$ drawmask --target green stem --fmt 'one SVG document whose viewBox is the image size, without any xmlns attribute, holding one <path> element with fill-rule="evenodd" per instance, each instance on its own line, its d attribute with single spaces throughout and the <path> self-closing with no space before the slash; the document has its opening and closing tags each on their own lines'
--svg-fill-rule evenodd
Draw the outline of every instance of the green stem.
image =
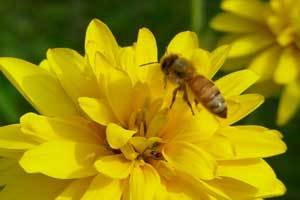
<svg viewBox="0 0 300 200">
<path fill-rule="evenodd" d="M 202 31 L 205 25 L 206 21 L 206 11 L 205 6 L 206 8 L 206 4 L 205 0 L 191 0 L 191 27 L 193 31 L 194 31 L 198 34 Z"/>
</svg>

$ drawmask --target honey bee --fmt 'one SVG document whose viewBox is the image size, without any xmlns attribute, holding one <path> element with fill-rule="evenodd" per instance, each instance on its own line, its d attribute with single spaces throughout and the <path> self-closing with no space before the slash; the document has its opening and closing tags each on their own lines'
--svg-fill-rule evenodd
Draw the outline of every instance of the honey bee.
<svg viewBox="0 0 300 200">
<path fill-rule="evenodd" d="M 202 75 L 196 73 L 196 70 L 192 63 L 186 59 L 176 54 L 171 54 L 166 56 L 161 59 L 160 64 L 161 69 L 164 74 L 165 88 L 168 80 L 179 85 L 174 89 L 170 108 L 171 108 L 175 101 L 178 91 L 183 91 L 183 99 L 187 104 L 191 110 L 191 111 L 194 116 L 194 113 L 191 102 L 189 100 L 187 87 L 189 87 L 192 92 L 194 96 L 194 101 L 196 105 L 200 102 L 207 110 L 221 118 L 227 118 L 227 106 L 225 101 L 219 90 L 214 83 Z"/>
</svg>

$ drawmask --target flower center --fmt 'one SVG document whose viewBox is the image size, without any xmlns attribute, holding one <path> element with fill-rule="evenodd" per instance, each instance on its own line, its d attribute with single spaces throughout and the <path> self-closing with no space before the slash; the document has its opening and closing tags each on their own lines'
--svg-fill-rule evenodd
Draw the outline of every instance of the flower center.
<svg viewBox="0 0 300 200">
<path fill-rule="evenodd" d="M 161 138 L 157 137 L 157 133 L 161 125 L 160 120 L 157 120 L 157 118 L 162 117 L 165 113 L 162 111 L 160 111 L 160 106 L 157 105 L 157 102 L 152 102 L 152 103 L 144 106 L 140 109 L 132 113 L 129 119 L 127 128 L 130 130 L 137 130 L 136 134 L 131 138 L 130 138 L 128 142 L 125 146 L 120 149 L 124 156 L 129 160 L 142 160 L 146 162 L 150 162 L 154 160 L 164 160 L 163 156 L 161 152 L 162 147 L 163 143 Z"/>
<path fill-rule="evenodd" d="M 164 160 L 161 150 L 162 143 L 160 142 L 161 140 L 160 138 L 156 137 L 147 138 L 139 136 L 133 136 L 125 146 L 120 149 L 126 159 L 131 160 L 142 160 L 146 162 L 150 162 L 154 160 Z"/>
<path fill-rule="evenodd" d="M 296 47 L 300 48 L 300 26 L 299 22 L 300 18 L 300 1 L 296 0 L 292 0 L 288 1 L 284 0 L 271 0 L 270 4 L 271 6 L 271 11 L 268 17 L 267 18 L 267 23 L 270 29 L 276 37 L 278 44 L 284 47 L 290 45 L 294 44 Z"/>
</svg>

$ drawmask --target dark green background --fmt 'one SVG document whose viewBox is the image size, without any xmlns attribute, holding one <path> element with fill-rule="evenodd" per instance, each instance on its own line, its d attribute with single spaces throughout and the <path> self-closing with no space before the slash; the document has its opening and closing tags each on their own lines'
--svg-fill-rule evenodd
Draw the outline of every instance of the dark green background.
<svg viewBox="0 0 300 200">
<path fill-rule="evenodd" d="M 191 1 L 151 0 L 105 0 L 91 1 L 79 0 L 65 1 L 53 0 L 49 1 L 35 0 L 0 0 L 0 56 L 18 57 L 34 63 L 38 63 L 43 59 L 48 48 L 61 47 L 67 47 L 72 48 L 82 53 L 86 28 L 90 20 L 94 18 L 99 18 L 109 26 L 121 45 L 129 45 L 136 40 L 137 30 L 142 27 L 149 27 L 155 35 L 161 52 L 162 52 L 170 39 L 177 33 L 181 31 L 195 29 L 192 22 L 193 10 L 202 16 L 204 23 L 200 28 L 199 34 L 202 45 L 207 48 L 211 49 L 214 45 L 219 35 L 212 31 L 207 24 L 210 18 L 219 12 L 219 0 L 207 0 L 204 8 L 193 7 Z M 266 100 L 266 103 L 249 117 L 242 121 L 248 124 L 257 124 L 281 130 L 285 136 L 285 140 L 288 145 L 288 152 L 284 155 L 268 159 L 276 171 L 279 177 L 287 186 L 288 192 L 285 196 L 277 199 L 295 200 L 300 199 L 300 185 L 298 182 L 300 179 L 300 165 L 298 160 L 300 151 L 300 118 L 299 114 L 288 124 L 284 127 L 280 128 L 275 125 L 275 118 L 278 102 L 278 98 L 275 98 Z M 1 73 L 0 78 L 0 125 L 4 125 L 18 122 L 18 118 L 23 114 L 29 111 L 34 111 L 31 107 L 13 87 Z"/>
</svg>

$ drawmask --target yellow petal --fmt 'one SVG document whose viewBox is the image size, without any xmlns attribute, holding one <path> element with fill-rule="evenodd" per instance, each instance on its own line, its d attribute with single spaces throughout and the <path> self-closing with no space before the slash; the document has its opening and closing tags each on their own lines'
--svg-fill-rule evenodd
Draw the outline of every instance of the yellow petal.
<svg viewBox="0 0 300 200">
<path fill-rule="evenodd" d="M 105 149 L 99 145 L 92 144 L 78 143 L 69 142 L 63 141 L 55 141 L 41 144 L 41 145 L 26 152 L 20 160 L 20 164 L 27 173 L 41 173 L 54 178 L 65 179 L 69 179 L 86 177 L 91 176 L 97 174 L 97 172 L 93 165 L 95 161 L 99 155 L 104 155 L 107 153 Z"/>
<path fill-rule="evenodd" d="M 174 192 L 175 193 L 171 192 L 168 191 L 167 196 L 165 199 L 161 199 L 163 200 L 167 199 L 168 200 L 193 200 L 193 198 L 189 197 L 186 193 L 176 192 L 178 193 Z M 195 199 L 200 196 L 197 194 L 199 196 L 195 196 L 194 199 Z M 207 196 L 203 197 L 206 198 L 206 197 Z"/>
<path fill-rule="evenodd" d="M 55 200 L 81 200 L 81 198 L 89 186 L 92 179 L 90 178 L 86 178 L 82 179 L 78 179 L 73 181 L 65 188 L 63 192 L 56 197 Z"/>
<path fill-rule="evenodd" d="M 264 51 L 256 57 L 254 58 L 249 67 L 249 69 L 258 74 L 260 77 L 259 81 L 262 81 L 267 80 L 272 78 L 274 71 L 276 68 L 278 63 L 278 59 L 280 54 L 280 48 L 276 46 L 269 48 Z"/>
<path fill-rule="evenodd" d="M 51 116 L 63 116 L 74 115 L 78 113 L 75 106 L 70 98 L 68 97 L 58 81 L 50 74 L 45 70 L 39 67 L 25 61 L 13 58 L 0 58 L 0 68 L 3 73 L 18 90 L 41 114 Z"/>
<path fill-rule="evenodd" d="M 178 135 L 185 126 L 185 122 L 189 122 L 191 118 L 192 114 L 191 114 L 190 110 L 187 109 L 187 105 L 185 103 L 182 99 L 183 98 L 177 98 L 172 109 L 169 110 L 167 114 L 167 121 L 163 127 L 159 132 L 157 137 L 161 137 L 164 141 L 171 141 L 174 137 L 174 136 Z M 182 122 L 180 123 L 177 122 Z"/>
<path fill-rule="evenodd" d="M 136 54 L 137 64 L 138 66 L 141 65 L 153 62 L 157 62 L 157 50 L 156 41 L 154 36 L 149 29 L 145 28 L 143 28 L 139 30 L 136 46 Z"/>
<path fill-rule="evenodd" d="M 116 124 L 111 123 L 109 124 L 108 125 L 106 131 L 107 141 L 111 148 L 115 149 L 119 149 L 125 145 L 129 140 L 136 132 L 136 131 L 124 129 L 124 128 Z"/>
<path fill-rule="evenodd" d="M 166 185 L 169 196 L 168 200 L 178 200 L 176 199 L 183 200 L 190 200 L 203 199 L 215 200 L 214 198 L 210 198 L 210 196 L 200 182 L 196 180 L 192 177 L 180 173 L 176 173 L 177 175 L 178 176 L 173 176 L 170 180 L 166 181 L 165 185 Z"/>
<path fill-rule="evenodd" d="M 254 32 L 264 27 L 259 24 L 252 21 L 248 19 L 242 18 L 237 15 L 230 13 L 219 13 L 211 22 L 211 27 L 219 31 L 225 32 L 236 33 L 247 33 Z"/>
<path fill-rule="evenodd" d="M 106 93 L 109 104 L 110 105 L 119 121 L 124 125 L 126 124 L 131 112 L 133 89 L 132 83 L 128 75 L 123 72 L 119 70 L 115 69 L 112 68 L 110 72 L 107 77 Z"/>
<path fill-rule="evenodd" d="M 88 26 L 86 33 L 85 46 L 88 57 L 91 65 L 94 66 L 95 61 L 95 53 L 98 51 L 102 53 L 112 64 L 116 65 L 116 58 L 118 51 L 119 50 L 118 45 L 113 35 L 108 27 L 104 23 L 97 19 L 93 19 Z M 89 42 L 94 42 L 95 46 L 89 47 Z"/>
<path fill-rule="evenodd" d="M 45 69 L 47 71 L 56 78 L 56 74 L 55 73 L 51 67 L 50 64 L 47 59 L 45 59 L 41 61 L 39 65 L 39 67 Z"/>
<path fill-rule="evenodd" d="M 257 81 L 259 77 L 253 72 L 249 70 L 239 70 L 241 71 L 234 72 L 221 78 L 215 82 L 216 85 L 219 89 L 224 97 L 227 98 L 233 96 L 239 95 L 243 92 L 249 87 Z"/>
<path fill-rule="evenodd" d="M 114 67 L 110 62 L 105 56 L 105 55 L 99 52 L 96 52 L 95 55 L 94 72 L 97 79 L 99 83 L 99 86 L 101 90 L 104 90 L 102 85 L 101 84 L 107 80 L 105 80 L 100 79 L 102 78 L 101 75 L 104 75 L 104 78 L 108 79 L 107 78 L 106 76 L 109 76 L 111 71 L 114 70 Z"/>
<path fill-rule="evenodd" d="M 244 17 L 250 20 L 255 20 L 255 21 L 264 23 L 264 17 L 262 17 L 262 13 L 263 15 L 265 11 L 265 4 L 258 0 L 245 1 L 243 0 L 225 0 L 227 1 L 222 1 L 221 7 L 222 9 L 243 17 Z"/>
<path fill-rule="evenodd" d="M 26 149 L 18 150 L 14 149 L 0 148 L 0 157 L 4 158 L 8 158 L 14 160 L 19 160 L 23 154 L 25 150 Z"/>
<path fill-rule="evenodd" d="M 127 72 L 131 80 L 135 83 L 140 79 L 139 74 L 143 69 L 141 68 L 148 68 L 144 70 L 150 70 L 148 69 L 152 67 L 152 65 L 145 65 L 144 67 L 138 66 L 136 58 L 136 47 L 134 46 L 128 46 L 130 47 L 125 47 L 120 49 L 119 60 L 120 58 L 120 64 L 123 70 Z"/>
<path fill-rule="evenodd" d="M 193 144 L 185 142 L 173 142 L 164 146 L 163 152 L 164 156 L 168 162 L 172 165 L 179 171 L 186 173 L 198 179 L 202 179 L 207 180 L 215 178 L 216 162 L 212 156 L 205 151 Z"/>
<path fill-rule="evenodd" d="M 162 73 L 160 64 L 152 64 L 148 73 L 148 81 L 146 81 L 149 86 L 150 90 L 151 90 L 151 94 L 155 96 L 156 95 L 161 97 L 162 98 L 165 96 L 167 96 L 166 91 L 164 87 L 164 74 Z M 155 100 L 158 101 L 158 99 Z"/>
<path fill-rule="evenodd" d="M 156 143 L 162 142 L 161 138 L 157 137 L 149 137 L 135 136 L 130 139 L 129 143 L 132 145 L 136 152 L 140 153 L 144 153 L 145 150 L 150 147 Z"/>
<path fill-rule="evenodd" d="M 189 51 L 198 48 L 198 39 L 197 35 L 193 32 L 187 31 L 179 33 L 171 40 L 167 48 L 167 53 L 171 53 L 180 54 L 184 56 L 188 50 Z"/>
<path fill-rule="evenodd" d="M 216 199 L 221 200 L 226 200 L 245 199 L 254 199 L 255 196 L 257 192 L 256 188 L 250 185 L 240 181 L 231 178 L 225 177 L 217 177 L 219 178 L 207 181 L 201 181 L 203 188 Z"/>
<path fill-rule="evenodd" d="M 277 37 L 277 42 L 282 46 L 287 46 L 292 44 L 293 41 L 294 43 L 295 33 L 295 28 L 291 26 L 288 26 L 288 27 L 282 30 L 280 30 L 280 32 Z"/>
<path fill-rule="evenodd" d="M 103 99 L 99 99 L 86 97 L 83 97 L 79 98 L 79 104 L 81 108 L 90 118 L 96 122 L 97 122 L 102 125 L 108 125 L 109 123 L 113 123 L 117 122 L 117 120 L 114 114 L 107 101 Z"/>
<path fill-rule="evenodd" d="M 160 160 L 153 164 L 153 165 L 159 174 L 164 178 L 169 181 L 171 179 L 175 176 L 176 176 L 177 171 L 175 169 L 171 164 L 166 161 Z"/>
<path fill-rule="evenodd" d="M 202 141 L 202 143 L 199 143 L 200 146 L 208 152 L 212 155 L 213 155 L 216 160 L 225 160 L 234 158 L 235 154 L 235 150 L 234 147 L 229 139 L 219 134 L 217 134 L 213 136 L 208 140 L 206 141 Z"/>
<path fill-rule="evenodd" d="M 167 191 L 165 186 L 164 184 L 160 184 L 157 188 L 156 194 L 154 195 L 153 200 L 176 200 L 174 199 L 178 200 L 179 198 L 175 198 L 173 199 L 169 196 L 169 192 Z M 179 199 L 181 200 L 183 200 L 183 199 Z"/>
<path fill-rule="evenodd" d="M 132 110 L 134 113 L 135 111 L 137 112 L 141 110 L 145 105 L 146 102 L 149 101 L 149 98 L 151 94 L 150 91 L 149 85 L 145 83 L 137 82 L 133 87 L 131 104 Z"/>
<path fill-rule="evenodd" d="M 300 87 L 299 83 L 295 82 L 292 82 L 284 88 L 283 92 L 280 99 L 279 108 L 277 115 L 277 124 L 282 125 L 286 124 L 293 116 L 297 111 L 300 105 Z"/>
<path fill-rule="evenodd" d="M 291 47 L 292 48 L 288 48 L 284 49 L 279 59 L 279 62 L 274 74 L 274 81 L 279 84 L 287 84 L 293 82 L 298 76 L 300 61 L 299 57 L 300 55 L 298 52 L 298 48 L 297 50 L 295 50 Z"/>
<path fill-rule="evenodd" d="M 252 159 L 250 160 L 226 161 L 221 162 L 219 163 L 217 172 L 218 176 L 229 177 L 246 183 L 258 189 L 258 194 L 257 192 L 256 197 L 267 198 L 267 197 L 278 196 L 285 194 L 285 188 L 283 184 L 277 179 L 275 174 L 271 167 L 262 159 Z"/>
<path fill-rule="evenodd" d="M 273 43 L 275 43 L 274 39 L 271 34 L 270 34 L 262 32 L 261 33 L 249 34 L 243 35 L 235 40 L 231 43 L 231 49 L 229 55 L 229 57 L 235 58 L 234 57 L 246 56 L 257 52 L 267 47 Z"/>
<path fill-rule="evenodd" d="M 16 160 L 10 158 L 6 158 L 2 157 L 0 159 L 0 186 L 4 186 L 13 181 L 11 179 L 14 172 L 16 175 L 16 171 L 19 172 L 19 168 Z"/>
<path fill-rule="evenodd" d="M 4 189 L 0 191 L 0 200 L 11 200 L 15 199 L 30 200 L 41 200 L 41 196 L 43 200 L 53 200 L 67 185 L 70 181 L 63 180 L 59 180 L 48 177 L 43 175 L 37 174 L 27 174 L 21 169 L 17 163 L 6 169 L 5 173 L 9 179 Z M 0 172 L 1 180 L 3 178 Z M 38 190 L 37 188 L 38 185 Z"/>
<path fill-rule="evenodd" d="M 180 132 L 179 132 L 175 135 L 174 140 L 179 141 L 183 141 L 195 144 L 200 144 L 198 143 L 210 139 L 215 133 L 219 127 L 220 126 L 218 120 L 211 114 L 205 109 L 202 109 L 198 112 L 187 121 L 185 122 L 184 120 L 185 126 Z"/>
<path fill-rule="evenodd" d="M 158 174 L 154 168 L 150 165 L 146 164 L 142 166 L 136 166 L 134 167 L 130 177 L 129 184 L 130 200 L 135 200 L 139 199 L 148 200 L 152 200 L 155 194 L 157 189 L 161 183 L 160 182 L 160 178 Z"/>
<path fill-rule="evenodd" d="M 112 179 L 104 176 L 102 175 L 97 175 L 93 180 L 91 184 L 84 195 L 81 199 L 82 200 L 93 200 L 97 199 L 114 200 L 120 200 L 122 195 L 123 187 L 121 181 Z"/>
<path fill-rule="evenodd" d="M 157 136 L 157 135 L 162 128 L 165 124 L 167 122 L 167 118 L 165 114 L 166 113 L 159 113 L 157 114 L 156 114 L 149 124 L 147 130 L 146 136 L 149 137 L 153 137 Z"/>
<path fill-rule="evenodd" d="M 30 136 L 34 136 L 39 141 L 50 141 L 61 140 L 77 142 L 96 144 L 101 144 L 101 133 L 97 133 L 100 135 L 95 135 L 98 130 L 93 128 L 89 126 L 89 122 L 82 118 L 66 119 L 52 118 L 39 115 L 33 113 L 29 113 L 22 116 L 20 120 L 21 130 L 26 134 Z"/>
<path fill-rule="evenodd" d="M 9 149 L 17 149 L 15 150 L 29 149 L 34 147 L 38 144 L 31 138 L 23 134 L 20 129 L 20 125 L 18 124 L 13 124 L 15 125 L 11 125 L 0 127 L 0 148 Z"/>
<path fill-rule="evenodd" d="M 133 162 L 126 159 L 125 160 L 124 156 L 121 154 L 117 155 L 114 155 L 101 157 L 95 162 L 95 166 L 98 171 L 103 174 L 111 178 L 116 179 L 124 179 L 128 177 L 131 171 L 132 164 Z"/>
<path fill-rule="evenodd" d="M 213 77 L 222 66 L 224 64 L 230 50 L 230 46 L 226 45 L 223 45 L 214 50 L 210 55 L 211 65 L 209 69 L 208 77 L 211 78 Z"/>
<path fill-rule="evenodd" d="M 120 150 L 126 159 L 129 160 L 133 161 L 138 157 L 139 153 L 137 153 L 133 146 L 134 145 L 132 145 L 128 143 L 129 144 L 127 144 L 120 148 Z"/>
<path fill-rule="evenodd" d="M 86 96 L 89 97 L 98 97 L 100 92 L 95 75 L 93 73 L 92 68 L 88 64 L 85 58 L 75 51 L 71 49 L 63 48 L 57 48 L 55 49 L 49 49 L 47 53 L 47 57 L 48 61 L 56 75 L 60 81 L 67 94 L 71 97 L 76 104 L 78 97 Z"/>
<path fill-rule="evenodd" d="M 287 147 L 281 138 L 282 136 L 275 130 L 271 130 L 259 129 L 255 126 L 236 126 L 234 127 L 227 127 L 220 130 L 219 132 L 230 140 L 234 147 L 235 151 L 235 159 L 256 158 L 264 157 L 268 157 L 284 153 Z"/>
<path fill-rule="evenodd" d="M 242 119 L 251 113 L 261 105 L 264 101 L 264 97 L 258 94 L 243 94 L 245 95 L 235 96 L 237 97 L 232 97 L 226 100 L 228 109 L 227 118 L 225 119 L 218 119 L 220 120 L 222 124 L 232 124 Z"/>
<path fill-rule="evenodd" d="M 143 153 L 149 145 L 153 144 L 148 142 L 150 141 L 145 137 L 139 136 L 136 136 L 132 137 L 129 141 L 130 145 L 132 145 L 136 152 Z"/>
<path fill-rule="evenodd" d="M 219 127 L 219 123 L 215 116 L 208 111 L 202 107 L 194 108 L 198 110 L 193 116 L 186 103 L 181 98 L 177 98 L 172 109 L 168 111 L 167 121 L 163 127 L 159 132 L 158 136 L 162 138 L 165 142 L 173 140 L 179 141 L 182 140 L 187 141 L 193 143 L 207 139 L 212 136 Z M 197 137 L 196 141 L 194 137 Z"/>
</svg>

